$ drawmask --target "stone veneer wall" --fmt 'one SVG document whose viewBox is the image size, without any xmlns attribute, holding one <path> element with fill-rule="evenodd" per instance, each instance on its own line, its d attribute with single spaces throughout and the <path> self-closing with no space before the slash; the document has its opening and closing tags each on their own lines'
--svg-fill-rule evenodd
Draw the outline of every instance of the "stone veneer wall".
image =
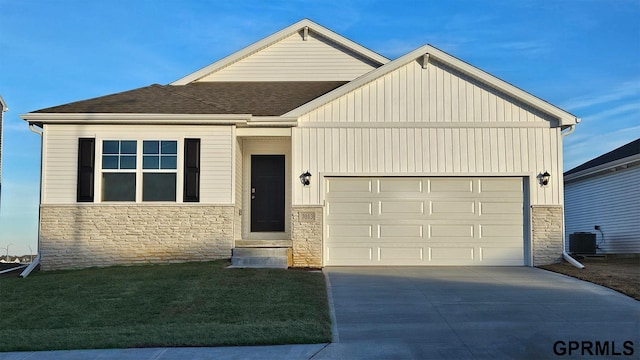
<svg viewBox="0 0 640 360">
<path fill-rule="evenodd" d="M 531 207 L 533 243 L 533 265 L 536 266 L 557 263 L 562 260 L 563 244 L 563 207 L 558 205 L 554 206 L 535 205 Z"/>
<path fill-rule="evenodd" d="M 234 207 L 222 205 L 198 205 L 192 204 L 174 205 L 88 205 L 41 205 L 40 242 L 41 265 L 43 270 L 78 268 L 115 265 L 215 260 L 230 257 L 233 241 Z"/>
<path fill-rule="evenodd" d="M 291 210 L 291 234 L 293 258 L 293 267 L 322 267 L 323 218 L 323 207 L 319 206 L 294 206 Z"/>
</svg>

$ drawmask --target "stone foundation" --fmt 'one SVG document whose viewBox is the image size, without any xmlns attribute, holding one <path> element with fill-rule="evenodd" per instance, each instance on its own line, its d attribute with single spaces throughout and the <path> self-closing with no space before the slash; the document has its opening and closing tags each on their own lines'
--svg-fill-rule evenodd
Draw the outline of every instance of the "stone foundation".
<svg viewBox="0 0 640 360">
<path fill-rule="evenodd" d="M 562 248 L 563 238 L 563 210 L 562 206 L 531 206 L 533 242 L 532 240 L 533 266 L 545 265 L 560 262 L 562 259 L 563 246 Z"/>
<path fill-rule="evenodd" d="M 298 207 L 294 206 L 291 211 L 291 231 L 293 267 L 322 267 L 322 262 L 323 216 L 323 208 L 320 206 L 302 206 Z"/>
<path fill-rule="evenodd" d="M 170 205 L 81 205 L 41 205 L 40 248 L 42 270 L 96 267 L 150 263 L 161 263 L 216 260 L 230 257 L 233 241 L 234 207 L 221 205 L 194 205 L 190 204 Z"/>
</svg>

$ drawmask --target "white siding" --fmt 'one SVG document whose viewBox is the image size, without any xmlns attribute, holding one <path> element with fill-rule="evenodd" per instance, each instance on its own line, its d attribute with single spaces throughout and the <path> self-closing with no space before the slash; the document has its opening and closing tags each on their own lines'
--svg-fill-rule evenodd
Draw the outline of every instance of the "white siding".
<svg viewBox="0 0 640 360">
<path fill-rule="evenodd" d="M 350 81 L 376 68 L 374 63 L 359 56 L 345 48 L 340 47 L 336 44 L 310 31 L 308 41 L 303 41 L 301 34 L 296 33 L 224 68 L 197 81 Z"/>
<path fill-rule="evenodd" d="M 554 120 L 549 117 L 450 68 L 434 61 L 424 70 L 418 61 L 413 61 L 335 100 L 316 109 L 301 117 L 301 122 L 476 122 L 529 122 L 548 123 Z"/>
<path fill-rule="evenodd" d="M 602 253 L 640 253 L 640 165 L 632 168 L 569 183 L 565 185 L 566 250 L 569 251 L 569 234 L 576 232 L 590 232 L 596 234 L 596 242 L 600 244 Z M 599 225 L 605 236 L 605 242 L 601 244 L 602 240 L 600 232 L 594 229 L 594 225 Z"/>
<path fill-rule="evenodd" d="M 146 139 L 170 139 L 201 138 L 201 174 L 200 203 L 233 204 L 232 184 L 233 160 L 232 126 L 203 127 L 199 126 L 144 125 L 45 125 L 44 129 L 43 184 L 43 204 L 76 204 L 76 192 L 78 137 L 96 137 L 96 147 L 100 147 L 100 140 L 117 139 L 125 140 Z M 180 194 L 181 180 L 182 148 L 179 144 L 178 155 L 178 186 Z M 100 160 L 97 156 L 96 161 L 99 165 Z"/>
<path fill-rule="evenodd" d="M 313 174 L 338 175 L 363 175 L 430 176 L 516 176 L 530 178 L 529 200 L 531 205 L 557 205 L 563 202 L 562 186 L 561 137 L 557 121 L 438 62 L 431 62 L 424 70 L 419 61 L 413 61 L 302 116 L 298 128 L 293 129 L 294 169 L 298 172 L 307 169 Z M 322 189 L 312 183 L 308 188 L 297 185 L 294 191 L 294 205 L 322 204 Z M 552 175 L 550 185 L 541 188 L 535 177 L 546 171 Z"/>
<path fill-rule="evenodd" d="M 562 166 L 557 156 L 550 155 L 561 149 L 559 128 L 362 128 L 294 128 L 292 139 L 295 151 L 293 159 L 294 175 L 307 169 L 314 175 L 372 175 L 423 176 L 443 175 L 454 176 L 528 176 L 533 179 L 540 173 L 546 171 L 552 174 L 550 184 L 545 187 L 539 186 L 536 180 L 532 181 L 530 200 L 532 205 L 562 204 L 561 180 Z M 322 204 L 322 190 L 318 184 L 321 180 L 312 178 L 311 186 L 303 187 L 295 180 L 294 205 Z"/>
</svg>

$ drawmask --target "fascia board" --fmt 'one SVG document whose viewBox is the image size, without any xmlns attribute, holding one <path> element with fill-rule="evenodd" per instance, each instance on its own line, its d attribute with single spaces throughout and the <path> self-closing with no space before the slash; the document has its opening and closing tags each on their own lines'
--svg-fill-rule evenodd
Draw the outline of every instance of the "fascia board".
<svg viewBox="0 0 640 360">
<path fill-rule="evenodd" d="M 0 97 L 0 112 L 5 112 L 9 110 L 9 109 L 4 100 L 1 95 Z"/>
<path fill-rule="evenodd" d="M 31 124 L 90 124 L 157 124 L 166 125 L 177 124 L 228 125 L 251 126 L 290 127 L 297 125 L 297 118 L 273 116 L 253 116 L 250 114 L 154 114 L 100 113 L 28 113 L 20 115 L 21 118 Z"/>
<path fill-rule="evenodd" d="M 543 112 L 559 118 L 561 127 L 576 124 L 579 120 L 573 115 L 510 84 L 471 65 L 448 54 L 430 45 L 424 45 L 346 84 L 283 115 L 300 117 L 306 113 L 366 84 L 415 60 L 427 54 L 438 61 L 505 93 Z"/>
<path fill-rule="evenodd" d="M 19 116 L 24 120 L 30 123 L 73 124 L 85 124 L 89 123 L 112 124 L 130 124 L 134 123 L 147 124 L 155 123 L 170 124 L 184 124 L 188 123 L 199 124 L 216 123 L 218 124 L 227 123 L 231 124 L 247 122 L 252 118 L 251 114 L 146 114 L 124 113 L 27 113 Z"/>
<path fill-rule="evenodd" d="M 640 154 L 636 154 L 631 156 L 613 161 L 590 168 L 574 173 L 564 176 L 564 182 L 567 183 L 574 182 L 580 180 L 615 171 L 619 168 L 626 168 L 638 165 L 640 165 Z"/>
<path fill-rule="evenodd" d="M 379 54 L 343 37 L 342 36 L 307 19 L 302 20 L 283 29 L 238 51 L 193 73 L 175 81 L 169 85 L 186 85 L 231 64 L 264 48 L 283 39 L 284 38 L 306 27 L 326 38 L 382 65 L 389 62 L 390 60 Z"/>
</svg>

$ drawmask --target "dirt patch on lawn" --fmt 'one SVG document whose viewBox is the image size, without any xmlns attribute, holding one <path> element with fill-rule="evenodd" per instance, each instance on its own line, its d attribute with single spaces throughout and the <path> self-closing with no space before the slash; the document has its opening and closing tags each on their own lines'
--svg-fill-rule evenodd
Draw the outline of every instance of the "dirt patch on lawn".
<svg viewBox="0 0 640 360">
<path fill-rule="evenodd" d="M 563 274 L 594 283 L 615 290 L 640 301 L 640 257 L 631 257 L 610 256 L 602 258 L 582 258 L 576 259 L 586 267 L 583 269 L 579 269 L 564 261 L 558 264 L 548 265 L 539 267 L 544 269 Z"/>
</svg>

